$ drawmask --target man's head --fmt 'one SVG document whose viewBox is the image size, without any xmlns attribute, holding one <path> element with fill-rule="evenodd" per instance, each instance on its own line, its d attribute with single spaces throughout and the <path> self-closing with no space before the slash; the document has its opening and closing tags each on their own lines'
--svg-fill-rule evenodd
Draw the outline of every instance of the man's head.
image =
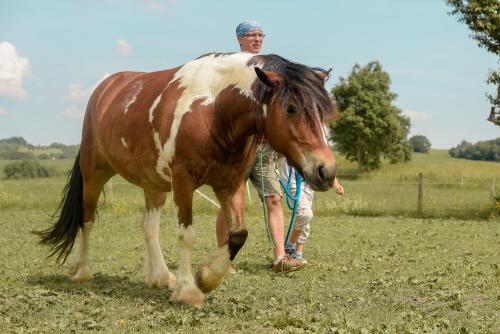
<svg viewBox="0 0 500 334">
<path fill-rule="evenodd" d="M 264 36 L 263 31 L 259 24 L 255 21 L 245 21 L 239 24 L 236 29 L 236 33 L 238 41 L 240 45 L 240 51 L 245 52 L 255 53 L 255 54 L 259 53 L 261 49 Z"/>
</svg>

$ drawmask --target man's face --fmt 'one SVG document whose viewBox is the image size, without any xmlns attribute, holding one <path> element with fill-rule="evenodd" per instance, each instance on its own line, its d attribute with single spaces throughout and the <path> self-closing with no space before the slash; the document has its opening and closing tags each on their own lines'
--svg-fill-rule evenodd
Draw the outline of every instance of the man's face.
<svg viewBox="0 0 500 334">
<path fill-rule="evenodd" d="M 238 36 L 238 41 L 240 45 L 240 49 L 242 52 L 259 53 L 262 47 L 262 44 L 264 35 L 262 31 L 258 30 L 253 30 L 246 33 L 245 36 Z"/>
</svg>

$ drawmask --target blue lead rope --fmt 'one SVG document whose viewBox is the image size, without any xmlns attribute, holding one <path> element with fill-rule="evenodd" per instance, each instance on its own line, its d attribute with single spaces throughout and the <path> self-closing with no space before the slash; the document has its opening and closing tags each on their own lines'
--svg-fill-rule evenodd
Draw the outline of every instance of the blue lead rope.
<svg viewBox="0 0 500 334">
<path fill-rule="evenodd" d="M 290 166 L 287 183 L 286 186 L 280 177 L 279 182 L 285 193 L 286 198 L 286 202 L 289 209 L 292 210 L 292 214 L 285 239 L 285 247 L 290 235 L 297 210 L 298 206 L 301 189 L 301 185 L 303 181 L 303 179 L 299 172 Z M 265 201 L 264 181 L 264 177 L 261 171 L 261 187 L 263 195 L 261 199 L 264 213 L 264 219 L 268 240 L 273 248 L 275 248 L 270 233 L 268 223 L 267 209 Z M 295 172 L 295 176 L 296 190 L 294 196 L 291 192 L 291 180 L 292 172 Z M 262 158 L 262 150 L 258 154 L 259 162 L 259 166 L 262 172 L 263 167 Z"/>
<path fill-rule="evenodd" d="M 290 166 L 289 169 L 287 184 L 285 184 L 280 178 L 279 182 L 285 193 L 286 201 L 288 207 L 292 212 L 291 219 L 288 227 L 287 232 L 285 239 L 285 247 L 290 237 L 293 224 L 296 214 L 298 206 L 301 189 L 301 185 L 303 181 L 302 177 L 299 172 Z M 291 182 L 292 172 L 296 173 L 295 174 L 295 183 L 296 189 L 295 194 L 291 194 Z"/>
</svg>

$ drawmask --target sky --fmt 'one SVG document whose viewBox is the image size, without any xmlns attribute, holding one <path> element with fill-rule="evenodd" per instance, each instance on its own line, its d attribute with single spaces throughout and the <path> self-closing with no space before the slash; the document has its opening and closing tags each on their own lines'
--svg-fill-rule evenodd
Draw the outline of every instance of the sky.
<svg viewBox="0 0 500 334">
<path fill-rule="evenodd" d="M 450 148 L 465 140 L 472 142 L 500 137 L 500 128 L 487 121 L 490 107 L 485 94 L 494 90 L 485 83 L 489 70 L 498 67 L 498 58 L 476 45 L 466 25 L 458 22 L 456 17 L 447 15 L 450 9 L 442 0 L 307 0 L 259 0 L 247 1 L 225 0 L 114 0 L 20 1 L 0 0 L 0 138 L 21 136 L 34 145 L 47 145 L 51 143 L 79 144 L 84 112 L 89 96 L 98 83 L 109 74 L 124 70 L 153 71 L 179 66 L 207 52 L 230 52 L 239 50 L 234 29 L 243 20 L 252 19 L 258 21 L 266 33 L 262 54 L 275 53 L 294 61 L 316 67 L 333 68 L 331 79 L 326 84 L 329 89 L 338 83 L 340 77 L 347 77 L 355 64 L 364 65 L 377 59 L 392 79 L 391 90 L 399 96 L 393 103 L 412 119 L 411 135 L 423 135 L 430 139 L 433 148 Z"/>
</svg>

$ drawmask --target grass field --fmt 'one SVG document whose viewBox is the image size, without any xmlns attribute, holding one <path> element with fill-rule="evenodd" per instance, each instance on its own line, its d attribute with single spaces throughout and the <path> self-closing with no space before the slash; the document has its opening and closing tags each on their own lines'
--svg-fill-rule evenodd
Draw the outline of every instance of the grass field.
<svg viewBox="0 0 500 334">
<path fill-rule="evenodd" d="M 418 217 L 417 206 L 417 175 L 421 172 L 424 176 L 424 218 L 450 218 L 479 220 L 488 219 L 493 220 L 498 219 L 498 214 L 493 214 L 491 189 L 494 178 L 496 185 L 496 193 L 500 195 L 500 163 L 463 160 L 450 158 L 445 150 L 434 150 L 429 154 L 414 154 L 412 162 L 402 164 L 384 164 L 383 168 L 374 172 L 361 174 L 357 173 L 355 165 L 338 156 L 339 177 L 346 190 L 345 196 L 335 196 L 332 192 L 316 194 L 315 210 L 318 215 L 333 215 L 342 214 L 364 216 Z M 30 196 L 35 191 L 32 185 L 41 183 L 54 194 L 60 192 L 64 178 L 53 178 L 46 180 L 19 180 L 11 187 L 9 181 L 0 181 L 0 209 L 7 207 L 52 209 L 57 197 L 33 195 L 32 200 L 20 202 L 19 198 Z M 131 188 L 122 178 L 114 177 L 113 181 L 117 206 L 122 205 L 128 210 L 142 210 L 143 202 L 140 192 L 134 192 L 138 195 L 131 197 Z M 56 168 L 60 171 L 70 170 L 73 160 L 48 160 L 41 163 L 47 166 Z M 3 167 L 11 161 L 0 160 L 0 179 L 3 178 Z M 203 211 L 210 205 L 205 203 L 198 209 Z M 253 191 L 253 204 L 256 204 L 256 195 Z M 211 193 L 205 187 L 204 192 Z"/>
<path fill-rule="evenodd" d="M 91 237 L 91 252 L 94 280 L 87 284 L 72 284 L 66 276 L 67 267 L 57 267 L 51 259 L 46 260 L 47 249 L 36 244 L 36 239 L 29 231 L 47 227 L 65 180 L 61 177 L 31 180 L 0 181 L 0 328 L 0 333 L 59 332 L 162 333 L 166 332 L 291 333 L 319 332 L 330 333 L 411 333 L 434 332 L 467 333 L 500 333 L 500 293 L 500 223 L 497 217 L 489 217 L 486 206 L 490 203 L 490 179 L 500 176 L 500 165 L 449 159 L 440 151 L 429 155 L 416 155 L 410 165 L 386 165 L 381 171 L 353 177 L 354 166 L 340 159 L 340 175 L 347 193 L 342 198 L 332 192 L 317 194 L 311 237 L 305 252 L 310 264 L 305 270 L 285 275 L 272 274 L 267 267 L 271 253 L 256 196 L 252 191 L 252 205 L 247 202 L 246 219 L 250 234 L 247 242 L 236 260 L 237 274 L 228 276 L 220 287 L 208 295 L 205 309 L 196 310 L 169 302 L 169 291 L 151 290 L 145 285 L 142 273 L 142 257 L 144 246 L 138 223 L 142 213 L 142 192 L 119 178 L 113 178 L 113 195 L 100 203 L 100 218 Z M 198 234 L 194 257 L 195 264 L 215 248 L 214 223 L 217 209 L 196 194 L 194 206 L 194 221 Z M 169 200 L 162 217 L 161 241 L 165 257 L 170 268 L 175 271 L 177 263 L 174 212 Z M 416 201 L 415 175 L 421 171 L 429 184 L 426 189 L 426 216 L 446 218 L 415 219 Z M 73 161 L 44 161 L 61 170 L 69 169 Z M 212 196 L 210 189 L 202 188 L 204 192 Z M 448 184 L 431 187 L 430 183 Z M 0 160 L 0 170 L 7 163 Z M 462 216 L 468 220 L 452 218 Z"/>
</svg>

